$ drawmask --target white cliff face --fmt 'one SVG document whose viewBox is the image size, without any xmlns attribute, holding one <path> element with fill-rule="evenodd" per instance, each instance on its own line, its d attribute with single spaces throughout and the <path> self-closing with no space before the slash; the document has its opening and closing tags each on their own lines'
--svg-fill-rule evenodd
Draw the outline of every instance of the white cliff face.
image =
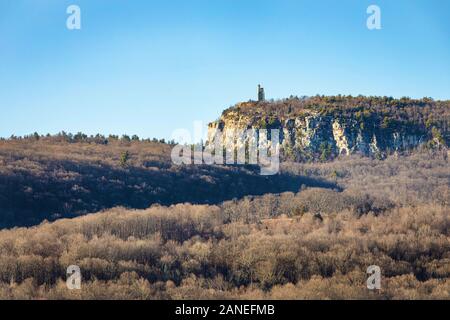
<svg viewBox="0 0 450 320">
<path fill-rule="evenodd" d="M 349 155 L 350 153 L 350 149 L 349 145 L 344 129 L 341 124 L 337 119 L 333 123 L 333 137 L 335 141 L 336 146 L 339 155 Z"/>
<path fill-rule="evenodd" d="M 225 147 L 230 150 L 234 147 L 244 147 L 249 143 L 257 143 L 260 136 L 252 137 L 243 137 L 235 133 L 252 128 L 257 131 L 261 129 L 278 129 L 280 133 L 280 149 L 289 150 L 294 153 L 319 154 L 328 148 L 333 155 L 349 155 L 357 153 L 365 155 L 379 155 L 386 152 L 403 150 L 416 147 L 425 140 L 422 136 L 404 131 L 392 132 L 363 120 L 345 119 L 313 113 L 293 118 L 281 119 L 271 118 L 271 121 L 267 121 L 259 116 L 258 118 L 242 117 L 236 112 L 230 112 L 209 125 L 207 144 L 211 145 L 217 141 L 217 132 L 223 133 L 219 138 Z M 261 123 L 266 124 L 261 127 Z"/>
</svg>

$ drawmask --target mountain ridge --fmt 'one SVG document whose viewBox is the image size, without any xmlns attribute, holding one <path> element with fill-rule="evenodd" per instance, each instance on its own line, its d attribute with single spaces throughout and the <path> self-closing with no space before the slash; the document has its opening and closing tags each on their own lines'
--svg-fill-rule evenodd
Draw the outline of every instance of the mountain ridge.
<svg viewBox="0 0 450 320">
<path fill-rule="evenodd" d="M 208 124 L 208 144 L 214 143 L 215 135 L 219 130 L 222 134 L 222 142 L 228 148 L 232 148 L 236 140 L 238 146 L 248 143 L 248 137 L 244 137 L 241 141 L 234 136 L 236 131 L 248 129 L 278 129 L 280 133 L 280 145 L 282 153 L 285 158 L 298 161 L 316 159 L 328 160 L 341 155 L 360 154 L 382 158 L 390 153 L 409 150 L 423 145 L 427 147 L 445 147 L 450 145 L 450 101 L 435 101 L 431 98 L 415 99 L 406 98 L 396 99 L 389 97 L 316 96 L 300 98 L 295 97 L 274 101 L 254 101 L 242 102 L 223 111 L 219 119 Z"/>
</svg>

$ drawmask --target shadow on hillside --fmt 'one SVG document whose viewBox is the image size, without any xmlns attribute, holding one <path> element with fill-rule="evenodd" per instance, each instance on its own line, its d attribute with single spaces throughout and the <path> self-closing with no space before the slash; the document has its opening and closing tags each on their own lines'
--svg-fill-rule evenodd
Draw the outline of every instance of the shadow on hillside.
<svg viewBox="0 0 450 320">
<path fill-rule="evenodd" d="M 302 185 L 310 187 L 337 188 L 333 183 L 300 176 L 281 174 L 270 176 L 260 176 L 258 167 L 218 166 L 151 167 L 145 168 L 131 167 L 127 168 L 113 167 L 108 165 L 67 161 L 44 161 L 40 170 L 18 169 L 7 175 L 0 175 L 0 228 L 36 225 L 46 219 L 51 221 L 59 218 L 76 216 L 118 206 L 123 206 L 128 208 L 143 209 L 157 203 L 163 205 L 188 202 L 194 204 L 216 204 L 224 201 L 249 195 L 261 195 L 266 193 L 297 192 Z"/>
</svg>

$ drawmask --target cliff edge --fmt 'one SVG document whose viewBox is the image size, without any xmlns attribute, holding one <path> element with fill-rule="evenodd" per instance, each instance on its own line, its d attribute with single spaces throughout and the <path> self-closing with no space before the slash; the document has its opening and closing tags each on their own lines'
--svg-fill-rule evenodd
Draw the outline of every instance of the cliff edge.
<svg viewBox="0 0 450 320">
<path fill-rule="evenodd" d="M 236 137 L 229 133 L 237 130 L 256 129 L 278 129 L 280 136 L 280 149 L 285 158 L 298 161 L 319 158 L 324 160 L 341 155 L 361 154 L 366 156 L 383 157 L 389 153 L 406 151 L 422 146 L 433 148 L 447 147 L 450 143 L 450 101 L 435 101 L 429 98 L 417 99 L 404 98 L 396 99 L 389 97 L 316 96 L 312 97 L 293 97 L 276 101 L 250 101 L 237 104 L 224 111 L 219 119 L 209 124 L 207 145 L 214 142 L 216 132 L 220 130 L 223 144 L 228 148 L 234 145 L 245 144 L 247 141 L 236 141 Z"/>
</svg>

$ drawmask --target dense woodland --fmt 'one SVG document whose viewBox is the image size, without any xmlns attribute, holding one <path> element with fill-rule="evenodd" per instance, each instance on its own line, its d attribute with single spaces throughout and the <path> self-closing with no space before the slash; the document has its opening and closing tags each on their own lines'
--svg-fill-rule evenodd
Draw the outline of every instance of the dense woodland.
<svg viewBox="0 0 450 320">
<path fill-rule="evenodd" d="M 59 218 L 76 216 L 117 206 L 144 209 L 156 203 L 166 205 L 187 202 L 198 204 L 213 204 L 247 195 L 258 195 L 288 191 L 297 191 L 302 185 L 326 187 L 334 187 L 333 183 L 320 179 L 290 174 L 283 174 L 270 177 L 259 176 L 259 167 L 215 166 L 180 166 L 172 165 L 170 154 L 172 145 L 156 141 L 141 141 L 137 139 L 94 137 L 90 137 L 80 134 L 74 136 L 62 134 L 49 137 L 31 136 L 24 138 L 16 138 L 0 141 L 0 228 L 19 226 L 31 226 L 46 220 L 52 221 Z"/>
<path fill-rule="evenodd" d="M 331 181 L 341 188 L 312 188 L 305 185 L 296 191 L 245 197 L 211 205 L 180 204 L 169 206 L 154 205 L 146 210 L 131 210 L 120 207 L 73 219 L 64 219 L 30 228 L 18 228 L 0 231 L 0 299 L 214 299 L 219 298 L 268 299 L 420 299 L 450 299 L 450 174 L 447 150 L 425 150 L 410 155 L 389 157 L 385 160 L 351 157 L 324 163 L 284 163 L 283 171 Z M 366 268 L 374 263 L 382 269 L 382 290 L 369 292 L 366 287 Z M 80 265 L 83 276 L 82 290 L 68 290 L 65 283 L 67 265 Z"/>
</svg>

